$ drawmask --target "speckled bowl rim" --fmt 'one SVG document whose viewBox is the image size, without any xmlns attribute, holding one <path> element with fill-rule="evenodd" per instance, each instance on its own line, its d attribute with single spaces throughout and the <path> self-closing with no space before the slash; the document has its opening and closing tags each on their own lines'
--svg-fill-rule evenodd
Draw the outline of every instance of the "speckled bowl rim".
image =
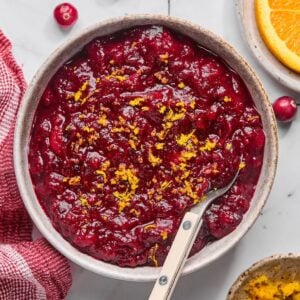
<svg viewBox="0 0 300 300">
<path fill-rule="evenodd" d="M 276 123 L 271 105 L 261 83 L 246 61 L 238 54 L 236 50 L 221 38 L 211 32 L 183 19 L 161 15 L 143 14 L 145 15 L 131 15 L 110 19 L 91 26 L 70 39 L 52 53 L 42 65 L 31 81 L 21 105 L 17 119 L 14 142 L 14 163 L 17 182 L 22 198 L 27 209 L 36 226 L 49 242 L 62 254 L 75 263 L 86 269 L 105 276 L 121 280 L 141 282 L 155 280 L 159 274 L 160 268 L 147 267 L 123 268 L 98 260 L 79 251 L 63 238 L 53 227 L 50 221 L 38 202 L 34 192 L 28 169 L 28 160 L 27 156 L 29 135 L 35 109 L 46 84 L 62 63 L 66 61 L 84 45 L 95 37 L 111 33 L 137 25 L 148 24 L 161 24 L 183 33 L 220 55 L 230 66 L 236 69 L 247 85 L 255 101 L 258 110 L 262 116 L 263 126 L 267 136 L 262 171 L 249 210 L 244 216 L 243 220 L 236 230 L 222 239 L 207 246 L 188 260 L 183 270 L 183 274 L 191 273 L 205 266 L 220 257 L 235 245 L 245 234 L 256 220 L 265 204 L 273 183 L 276 171 L 278 152 L 278 143 Z"/>
<path fill-rule="evenodd" d="M 256 262 L 250 267 L 241 274 L 240 274 L 231 287 L 227 295 L 226 300 L 233 300 L 240 288 L 248 279 L 252 274 L 263 267 L 268 265 L 270 262 L 286 260 L 295 260 L 299 261 L 300 259 L 300 252 L 299 254 L 295 253 L 289 253 L 287 254 L 275 254 L 271 256 L 262 259 Z"/>
</svg>

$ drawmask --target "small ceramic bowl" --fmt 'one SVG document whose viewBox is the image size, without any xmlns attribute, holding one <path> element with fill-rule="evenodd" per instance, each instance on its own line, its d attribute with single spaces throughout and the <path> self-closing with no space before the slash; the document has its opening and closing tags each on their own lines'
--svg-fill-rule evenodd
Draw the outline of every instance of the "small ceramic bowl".
<svg viewBox="0 0 300 300">
<path fill-rule="evenodd" d="M 255 264 L 239 276 L 238 278 L 232 286 L 227 296 L 226 300 L 249 300 L 247 293 L 245 292 L 245 288 L 250 281 L 255 278 L 262 275 L 266 275 L 270 280 L 283 280 L 287 282 L 294 280 L 300 281 L 300 255 L 292 254 L 285 255 L 276 255 L 263 259 Z"/>
<path fill-rule="evenodd" d="M 42 93 L 48 82 L 60 66 L 94 38 L 138 25 L 151 24 L 160 24 L 187 35 L 205 47 L 211 50 L 224 59 L 228 65 L 237 71 L 246 84 L 262 117 L 263 127 L 266 134 L 266 141 L 262 171 L 249 210 L 245 215 L 243 220 L 236 230 L 222 239 L 210 244 L 187 261 L 183 273 L 186 274 L 197 270 L 213 261 L 225 253 L 237 243 L 254 223 L 266 201 L 273 183 L 275 174 L 278 154 L 277 149 L 277 134 L 276 123 L 271 105 L 259 80 L 253 71 L 242 57 L 228 44 L 218 36 L 202 28 L 187 21 L 172 17 L 156 15 L 132 15 L 109 20 L 96 24 L 77 35 L 57 49 L 45 62 L 34 77 L 30 85 L 20 108 L 16 126 L 14 148 L 14 157 L 15 171 L 20 192 L 29 213 L 39 230 L 55 248 L 72 261 L 89 270 L 102 275 L 123 280 L 138 281 L 146 281 L 155 280 L 161 268 L 148 267 L 122 268 L 96 259 L 79 251 L 64 239 L 53 227 L 49 219 L 41 207 L 34 192 L 28 168 L 28 145 L 33 118 L 37 106 Z"/>
</svg>

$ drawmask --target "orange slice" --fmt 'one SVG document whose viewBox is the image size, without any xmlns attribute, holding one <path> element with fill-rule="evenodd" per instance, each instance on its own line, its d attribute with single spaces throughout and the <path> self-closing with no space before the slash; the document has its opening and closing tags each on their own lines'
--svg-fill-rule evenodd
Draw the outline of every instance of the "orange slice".
<svg viewBox="0 0 300 300">
<path fill-rule="evenodd" d="M 255 0 L 255 11 L 258 28 L 263 39 L 270 51 L 286 66 L 295 71 L 300 73 L 300 0 Z"/>
</svg>

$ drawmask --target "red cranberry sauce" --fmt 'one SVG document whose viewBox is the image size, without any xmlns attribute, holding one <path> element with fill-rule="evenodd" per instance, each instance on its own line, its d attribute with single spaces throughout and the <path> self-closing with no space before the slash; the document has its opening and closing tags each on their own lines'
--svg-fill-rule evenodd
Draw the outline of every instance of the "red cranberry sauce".
<svg viewBox="0 0 300 300">
<path fill-rule="evenodd" d="M 144 26 L 96 39 L 85 46 L 82 51 L 62 66 L 48 84 L 36 112 L 29 149 L 30 172 L 37 196 L 56 229 L 77 248 L 99 259 L 123 266 L 153 265 L 157 266 L 163 263 L 184 213 L 203 199 L 209 189 L 222 187 L 230 181 L 239 167 L 241 171 L 236 183 L 227 194 L 216 201 L 205 214 L 205 221 L 192 250 L 193 255 L 212 240 L 221 238 L 235 229 L 248 209 L 261 169 L 265 139 L 260 117 L 248 91 L 238 74 L 228 67 L 220 58 L 196 44 L 188 38 L 161 26 Z M 241 154 L 244 160 L 240 164 Z"/>
</svg>

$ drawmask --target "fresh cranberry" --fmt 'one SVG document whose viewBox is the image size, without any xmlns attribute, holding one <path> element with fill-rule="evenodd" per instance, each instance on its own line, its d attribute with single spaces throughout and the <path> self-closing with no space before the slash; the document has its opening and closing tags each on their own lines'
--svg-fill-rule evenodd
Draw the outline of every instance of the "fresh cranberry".
<svg viewBox="0 0 300 300">
<path fill-rule="evenodd" d="M 292 121 L 295 117 L 297 112 L 297 106 L 295 100 L 291 97 L 287 96 L 283 96 L 279 98 L 273 103 L 273 109 L 276 117 L 278 121 L 283 122 L 288 122 Z"/>
<path fill-rule="evenodd" d="M 72 26 L 77 21 L 78 17 L 78 12 L 77 10 L 72 4 L 68 3 L 62 3 L 55 7 L 54 14 L 54 16 L 57 22 L 60 26 L 64 28 L 68 28 Z"/>
</svg>

